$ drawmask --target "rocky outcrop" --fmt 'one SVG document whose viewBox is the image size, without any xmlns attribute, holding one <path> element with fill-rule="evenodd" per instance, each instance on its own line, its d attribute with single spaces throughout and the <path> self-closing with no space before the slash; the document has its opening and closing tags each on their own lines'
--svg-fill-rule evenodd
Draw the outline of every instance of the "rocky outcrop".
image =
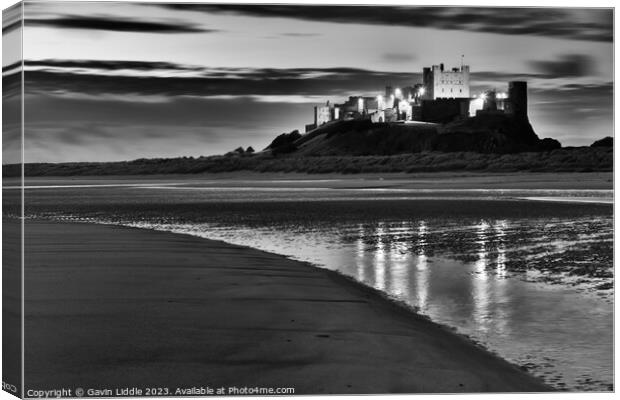
<svg viewBox="0 0 620 400">
<path fill-rule="evenodd" d="M 433 150 L 446 152 L 469 151 L 483 153 L 515 153 L 529 151 L 547 151 L 560 148 L 561 144 L 557 140 L 548 138 L 543 140 L 539 139 L 528 120 L 515 118 L 504 114 L 496 114 L 494 115 L 482 115 L 455 122 L 442 126 L 434 143 Z"/>
<path fill-rule="evenodd" d="M 478 116 L 450 123 L 445 125 L 417 123 L 410 124 L 398 123 L 373 123 L 368 120 L 356 120 L 332 122 L 310 132 L 293 141 L 294 154 L 304 156 L 346 155 L 351 156 L 376 155 L 391 155 L 413 153 L 428 151 L 494 153 L 502 154 L 524 152 L 548 151 L 561 148 L 561 144 L 556 140 L 549 138 L 540 140 L 527 119 L 517 119 L 504 114 Z"/>
</svg>

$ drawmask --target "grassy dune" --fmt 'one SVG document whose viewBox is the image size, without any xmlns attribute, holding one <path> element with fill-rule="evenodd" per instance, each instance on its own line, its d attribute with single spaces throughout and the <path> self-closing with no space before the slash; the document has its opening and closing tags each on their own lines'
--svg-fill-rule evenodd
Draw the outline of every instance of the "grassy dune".
<svg viewBox="0 0 620 400">
<path fill-rule="evenodd" d="M 330 173 L 361 173 L 467 171 L 490 172 L 601 172 L 613 170 L 613 147 L 580 147 L 578 148 L 564 148 L 546 152 L 536 152 L 509 154 L 485 154 L 469 152 L 423 152 L 406 154 L 379 156 L 298 156 L 294 154 L 273 155 L 269 152 L 247 155 L 249 154 L 230 153 L 222 156 L 169 158 L 165 159 L 140 159 L 132 161 L 83 163 L 34 163 L 25 165 L 25 176 L 121 175 L 190 174 L 241 171 L 267 172 Z M 20 165 L 4 165 L 3 170 L 3 177 L 20 176 Z"/>
</svg>

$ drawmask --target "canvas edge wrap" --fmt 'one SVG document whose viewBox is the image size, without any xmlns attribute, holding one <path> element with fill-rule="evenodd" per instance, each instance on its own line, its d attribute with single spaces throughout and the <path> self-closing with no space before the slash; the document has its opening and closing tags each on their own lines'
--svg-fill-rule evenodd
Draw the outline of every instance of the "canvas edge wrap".
<svg viewBox="0 0 620 400">
<path fill-rule="evenodd" d="M 3 325 L 2 340 L 3 344 L 2 361 L 2 390 L 18 397 L 23 397 L 23 328 L 24 324 L 23 313 L 23 234 L 24 230 L 23 149 L 24 140 L 23 133 L 24 111 L 23 104 L 23 1 L 3 10 L 3 122 L 2 138 L 3 142 L 3 187 L 2 206 L 3 210 L 2 259 L 2 313 Z"/>
</svg>

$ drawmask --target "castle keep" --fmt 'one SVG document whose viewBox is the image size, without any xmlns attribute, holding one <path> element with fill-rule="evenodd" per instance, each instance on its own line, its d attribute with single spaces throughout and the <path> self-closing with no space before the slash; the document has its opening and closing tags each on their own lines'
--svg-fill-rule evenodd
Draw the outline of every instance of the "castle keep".
<svg viewBox="0 0 620 400">
<path fill-rule="evenodd" d="M 444 70 L 444 63 L 438 65 L 434 65 L 429 68 L 423 68 L 423 83 L 425 90 L 424 99 L 429 99 L 434 100 L 438 98 L 470 98 L 470 79 L 469 66 L 465 65 L 460 68 L 453 68 L 450 70 Z"/>
<path fill-rule="evenodd" d="M 460 68 L 447 69 L 441 64 L 423 68 L 422 81 L 402 88 L 386 87 L 384 93 L 373 97 L 363 96 L 351 96 L 344 103 L 338 104 L 327 103 L 323 106 L 314 106 L 314 122 L 306 126 L 306 132 L 313 130 L 328 122 L 339 120 L 368 119 L 375 123 L 396 122 L 402 123 L 413 122 L 445 123 L 473 116 L 496 114 L 505 114 L 524 121 L 528 120 L 527 111 L 527 83 L 522 81 L 509 82 L 507 92 L 487 91 L 473 97 L 470 90 L 470 67 L 462 64 Z"/>
</svg>

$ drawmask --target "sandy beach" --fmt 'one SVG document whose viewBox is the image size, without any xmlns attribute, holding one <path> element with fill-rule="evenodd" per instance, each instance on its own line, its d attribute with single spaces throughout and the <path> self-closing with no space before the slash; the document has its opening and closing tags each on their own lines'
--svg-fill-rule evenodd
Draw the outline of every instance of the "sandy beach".
<svg viewBox="0 0 620 400">
<path fill-rule="evenodd" d="M 524 392 L 551 390 L 537 379 L 451 331 L 384 299 L 377 293 L 335 273 L 265 252 L 184 235 L 103 225 L 30 221 L 26 222 L 25 321 L 26 338 L 25 390 L 65 387 L 95 388 L 150 387 L 184 388 L 197 386 L 222 387 L 293 387 L 296 394 L 345 393 Z"/>
<path fill-rule="evenodd" d="M 558 173 L 513 172 L 497 173 L 463 172 L 397 173 L 331 174 L 279 173 L 260 173 L 245 171 L 238 172 L 189 174 L 94 176 L 80 176 L 64 177 L 60 176 L 26 177 L 25 186 L 85 185 L 104 184 L 112 186 L 138 184 L 142 185 L 157 184 L 208 184 L 225 187 L 247 184 L 259 186 L 298 187 L 305 187 L 319 183 L 323 186 L 331 188 L 344 188 L 361 187 L 365 188 L 382 187 L 418 189 L 491 189 L 495 188 L 510 189 L 613 189 L 613 172 L 603 172 L 579 173 L 574 172 Z M 4 177 L 3 181 L 5 186 L 20 186 L 19 178 Z"/>
</svg>

